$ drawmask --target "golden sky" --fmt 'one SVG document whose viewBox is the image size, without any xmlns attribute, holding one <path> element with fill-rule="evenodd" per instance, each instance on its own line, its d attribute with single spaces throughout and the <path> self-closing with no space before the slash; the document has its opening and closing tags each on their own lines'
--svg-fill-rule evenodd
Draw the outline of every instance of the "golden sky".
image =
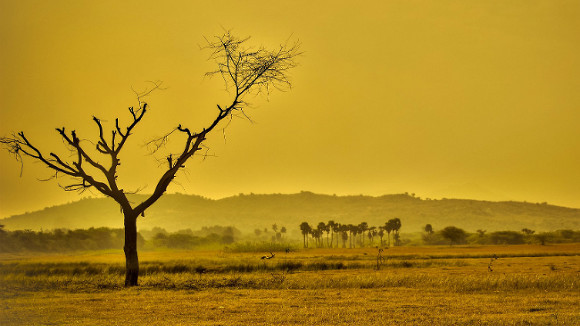
<svg viewBox="0 0 580 326">
<path fill-rule="evenodd" d="M 250 114 L 255 123 L 237 119 L 222 133 L 218 131 L 207 141 L 215 157 L 190 162 L 170 191 L 219 198 L 240 193 L 288 193 L 307 190 L 319 193 L 377 195 L 407 192 L 430 198 L 455 197 L 494 200 L 517 200 L 580 207 L 580 2 L 555 0 L 489 1 L 335 1 L 160 1 L 4 0 L 0 2 L 0 136 L 20 130 L 47 152 L 67 153 L 54 128 L 76 129 L 82 138 L 93 139 L 96 134 L 92 114 L 110 123 L 117 117 L 127 118 L 127 107 L 137 103 L 132 89 L 143 90 L 149 80 L 162 80 L 166 89 L 147 98 L 151 109 L 127 146 L 120 177 L 125 189 L 152 188 L 161 172 L 154 157 L 145 155 L 144 142 L 181 124 L 196 130 L 208 124 L 217 112 L 215 104 L 227 104 L 228 95 L 219 79 L 204 79 L 203 74 L 214 67 L 200 47 L 205 39 L 228 29 L 241 36 L 251 36 L 255 45 L 276 46 L 289 38 L 300 40 L 304 54 L 293 74 L 293 90 L 252 99 Z M 39 164 L 26 160 L 22 178 L 19 174 L 20 165 L 5 152 L 0 154 L 0 218 L 78 199 L 79 194 L 62 192 L 57 182 L 37 182 L 51 174 Z"/>
</svg>

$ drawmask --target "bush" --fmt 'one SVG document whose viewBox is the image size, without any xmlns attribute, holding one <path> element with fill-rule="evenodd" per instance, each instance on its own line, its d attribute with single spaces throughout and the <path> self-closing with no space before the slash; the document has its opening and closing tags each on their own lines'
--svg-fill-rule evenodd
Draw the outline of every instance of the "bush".
<svg viewBox="0 0 580 326">
<path fill-rule="evenodd" d="M 451 245 L 454 244 L 462 244 L 466 243 L 467 233 L 467 232 L 462 229 L 453 226 L 449 226 L 440 231 L 441 236 L 449 241 Z"/>
<path fill-rule="evenodd" d="M 497 231 L 499 232 L 494 232 L 489 235 L 489 238 L 492 244 L 523 244 L 525 243 L 524 236 L 522 233 L 513 231 Z"/>
<path fill-rule="evenodd" d="M 422 239 L 424 244 L 429 245 L 442 245 L 447 244 L 450 242 L 444 238 L 439 231 L 435 233 L 428 234 L 422 234 Z"/>
</svg>

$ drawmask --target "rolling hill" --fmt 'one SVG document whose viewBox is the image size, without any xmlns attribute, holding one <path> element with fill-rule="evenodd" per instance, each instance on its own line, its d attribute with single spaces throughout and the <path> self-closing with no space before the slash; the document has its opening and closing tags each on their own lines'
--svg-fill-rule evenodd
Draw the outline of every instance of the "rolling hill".
<svg viewBox="0 0 580 326">
<path fill-rule="evenodd" d="M 364 221 L 371 226 L 383 225 L 388 219 L 399 217 L 402 222 L 402 232 L 419 232 L 427 222 L 433 225 L 435 230 L 452 225 L 471 231 L 484 228 L 489 231 L 530 229 L 540 231 L 563 229 L 580 229 L 580 209 L 569 208 L 550 205 L 521 202 L 496 202 L 456 199 L 426 200 L 403 194 L 376 197 L 366 196 L 334 196 L 303 192 L 295 194 L 241 195 L 215 200 L 193 195 L 169 194 L 164 196 L 146 212 L 146 216 L 138 221 L 139 229 L 150 229 L 158 225 L 171 232 L 188 228 L 199 229 L 203 226 L 221 225 L 226 226 L 232 225 L 246 232 L 251 232 L 256 228 L 268 228 L 275 223 L 286 226 L 290 234 L 297 233 L 299 224 L 304 221 L 314 224 L 331 220 L 341 223 L 357 224 Z M 63 228 L 73 229 L 105 226 L 115 228 L 123 228 L 123 218 L 118 206 L 110 198 L 89 198 L 63 205 L 49 207 L 39 211 L 13 216 L 0 220 L 8 230 L 25 229 L 33 230 Z M 133 195 L 130 200 L 137 202 L 144 199 L 145 195 Z"/>
</svg>

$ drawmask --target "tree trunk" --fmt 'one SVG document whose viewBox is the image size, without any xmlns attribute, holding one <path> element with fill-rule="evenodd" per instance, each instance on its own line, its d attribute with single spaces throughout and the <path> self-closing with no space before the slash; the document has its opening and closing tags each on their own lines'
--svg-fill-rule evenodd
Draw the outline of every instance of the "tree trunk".
<svg viewBox="0 0 580 326">
<path fill-rule="evenodd" d="M 125 287 L 137 286 L 138 284 L 139 264 L 137 252 L 137 229 L 136 224 L 137 216 L 132 216 L 135 214 L 129 214 L 125 213 L 125 242 L 124 249 L 126 260 L 126 268 Z"/>
</svg>

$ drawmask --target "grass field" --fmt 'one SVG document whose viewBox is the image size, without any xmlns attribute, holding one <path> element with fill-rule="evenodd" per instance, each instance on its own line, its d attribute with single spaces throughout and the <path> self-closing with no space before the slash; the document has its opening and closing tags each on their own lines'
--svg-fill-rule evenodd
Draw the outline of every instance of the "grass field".
<svg viewBox="0 0 580 326">
<path fill-rule="evenodd" d="M 236 253 L 225 251 L 178 251 L 144 252 L 140 254 L 141 266 L 140 288 L 123 289 L 123 252 L 95 252 L 61 255 L 0 255 L 0 325 L 347 325 L 580 325 L 580 244 L 544 246 L 401 247 L 385 250 L 382 261 L 377 270 L 377 249 L 314 249 L 291 252 L 276 252 L 276 258 L 266 261 L 259 259 L 263 253 Z"/>
</svg>

